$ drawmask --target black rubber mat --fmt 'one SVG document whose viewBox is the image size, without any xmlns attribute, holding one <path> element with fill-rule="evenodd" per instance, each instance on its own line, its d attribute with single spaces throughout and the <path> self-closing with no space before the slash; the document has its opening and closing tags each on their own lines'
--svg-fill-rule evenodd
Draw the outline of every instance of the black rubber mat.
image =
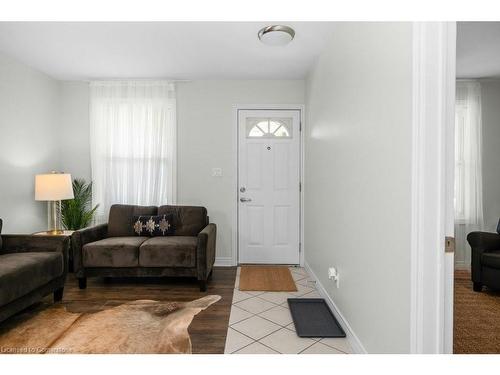
<svg viewBox="0 0 500 375">
<path fill-rule="evenodd" d="M 324 299 L 318 298 L 288 298 L 288 303 L 291 313 L 297 334 L 300 337 L 346 337 L 346 335 L 326 303 Z"/>
</svg>

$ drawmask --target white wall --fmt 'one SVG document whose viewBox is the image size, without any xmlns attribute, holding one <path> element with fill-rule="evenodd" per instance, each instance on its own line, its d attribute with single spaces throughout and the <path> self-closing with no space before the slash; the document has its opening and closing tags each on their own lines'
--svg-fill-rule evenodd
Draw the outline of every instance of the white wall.
<svg viewBox="0 0 500 375">
<path fill-rule="evenodd" d="M 39 72 L 19 63 L 0 53 L 0 216 L 4 222 L 3 233 L 28 233 L 47 229 L 46 202 L 34 202 L 34 178 L 35 174 L 48 172 L 59 169 L 58 146 L 59 141 L 57 137 L 59 116 L 59 85 L 57 81 Z"/>
<path fill-rule="evenodd" d="M 482 157 L 483 179 L 483 200 L 484 220 L 485 230 L 495 232 L 500 215 L 500 80 L 481 81 L 482 111 L 482 125 L 483 147 Z"/>
<path fill-rule="evenodd" d="M 307 102 L 305 177 L 305 250 L 306 261 L 348 322 L 367 352 L 387 353 L 410 352 L 410 234 L 412 83 L 412 24 L 370 23 L 343 23 L 338 25 L 307 82 Z M 327 276 L 328 266 L 336 266 L 340 274 L 340 288 L 336 289 Z"/>
<path fill-rule="evenodd" d="M 61 171 L 71 173 L 73 178 L 83 178 L 87 181 L 91 181 L 89 116 L 89 88 L 87 82 L 75 82 L 62 81 L 61 86 L 60 117 L 59 145 L 60 149 L 60 165 Z"/>
<path fill-rule="evenodd" d="M 178 84 L 177 99 L 178 143 L 178 203 L 183 204 L 203 205 L 207 207 L 210 220 L 218 224 L 217 257 L 229 257 L 236 245 L 232 241 L 232 234 L 236 229 L 233 224 L 235 167 L 237 162 L 235 150 L 235 122 L 233 108 L 234 104 L 304 104 L 305 81 L 237 81 L 229 80 L 227 81 L 196 81 Z M 212 167 L 220 167 L 223 171 L 223 177 L 211 177 Z"/>
</svg>

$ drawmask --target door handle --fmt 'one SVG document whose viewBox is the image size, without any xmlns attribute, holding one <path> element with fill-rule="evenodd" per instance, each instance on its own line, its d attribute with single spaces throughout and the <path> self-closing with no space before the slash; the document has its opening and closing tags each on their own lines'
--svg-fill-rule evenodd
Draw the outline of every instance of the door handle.
<svg viewBox="0 0 500 375">
<path fill-rule="evenodd" d="M 240 202 L 250 202 L 253 200 L 250 198 L 240 198 Z"/>
</svg>

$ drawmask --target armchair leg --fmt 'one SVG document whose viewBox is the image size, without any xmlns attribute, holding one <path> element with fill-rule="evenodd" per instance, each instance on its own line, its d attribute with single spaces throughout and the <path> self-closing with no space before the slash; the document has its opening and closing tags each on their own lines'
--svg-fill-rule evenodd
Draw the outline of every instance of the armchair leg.
<svg viewBox="0 0 500 375">
<path fill-rule="evenodd" d="M 53 292 L 53 296 L 54 302 L 58 302 L 62 300 L 63 296 L 64 287 L 57 289 Z"/>
<path fill-rule="evenodd" d="M 206 280 L 199 280 L 199 284 L 200 292 L 206 292 L 207 288 L 207 284 Z"/>
<path fill-rule="evenodd" d="M 482 290 L 483 284 L 479 282 L 473 282 L 473 290 L 476 292 L 481 292 Z"/>
<path fill-rule="evenodd" d="M 87 283 L 87 278 L 85 277 L 81 278 L 78 278 L 79 289 L 86 289 Z"/>
</svg>

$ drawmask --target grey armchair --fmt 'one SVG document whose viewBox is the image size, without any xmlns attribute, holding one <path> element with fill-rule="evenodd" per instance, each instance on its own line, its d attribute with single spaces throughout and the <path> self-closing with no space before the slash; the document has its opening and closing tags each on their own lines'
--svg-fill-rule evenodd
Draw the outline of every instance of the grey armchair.
<svg viewBox="0 0 500 375">
<path fill-rule="evenodd" d="M 484 285 L 494 289 L 500 289 L 500 233 L 478 232 L 472 232 L 468 234 L 467 239 L 472 249 L 471 269 L 473 285 L 473 290 L 480 292 Z M 500 232 L 500 220 L 499 222 L 499 232 Z"/>
</svg>

